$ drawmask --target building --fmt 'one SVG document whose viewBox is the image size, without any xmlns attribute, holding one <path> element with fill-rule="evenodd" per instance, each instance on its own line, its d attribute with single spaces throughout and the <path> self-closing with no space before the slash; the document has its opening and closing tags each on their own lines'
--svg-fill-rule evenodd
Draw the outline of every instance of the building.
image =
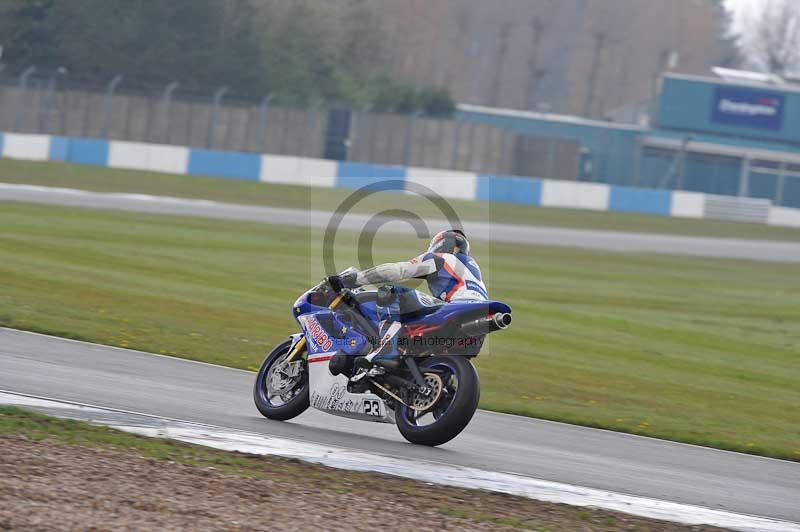
<svg viewBox="0 0 800 532">
<path fill-rule="evenodd" d="M 800 207 L 800 85 L 767 76 L 714 68 L 715 76 L 667 74 L 662 77 L 659 96 L 650 125 L 612 123 L 570 116 L 497 109 L 468 105 L 460 106 L 459 119 L 489 123 L 531 135 L 556 137 L 578 141 L 584 147 L 587 162 L 583 176 L 586 180 L 645 187 L 694 191 L 725 195 L 768 199 L 778 206 Z"/>
</svg>

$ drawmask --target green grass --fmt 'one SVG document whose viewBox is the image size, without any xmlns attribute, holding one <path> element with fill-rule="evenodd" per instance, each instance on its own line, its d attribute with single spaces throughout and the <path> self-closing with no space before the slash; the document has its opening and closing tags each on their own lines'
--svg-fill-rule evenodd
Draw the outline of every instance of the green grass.
<svg viewBox="0 0 800 532">
<path fill-rule="evenodd" d="M 493 297 L 510 303 L 516 320 L 508 331 L 492 335 L 477 362 L 481 377 L 484 408 L 796 460 L 800 460 L 800 274 L 798 265 L 597 252 L 543 247 L 510 246 L 476 241 L 474 247 Z M 290 312 L 294 299 L 322 275 L 322 269 L 308 257 L 318 234 L 304 229 L 214 220 L 99 211 L 0 202 L 0 324 L 254 370 L 267 350 L 297 329 Z M 421 242 L 379 238 L 374 251 L 377 260 L 402 260 L 415 253 Z M 338 237 L 341 265 L 354 261 L 355 235 L 343 234 Z"/>
<path fill-rule="evenodd" d="M 0 159 L 0 182 L 76 188 L 104 192 L 130 192 L 214 200 L 228 202 L 306 209 L 334 210 L 352 191 L 269 184 L 206 177 L 173 175 L 61 163 L 35 162 Z M 519 224 L 667 234 L 796 241 L 800 241 L 800 229 L 731 222 L 672 218 L 639 214 L 600 212 L 585 210 L 551 209 L 509 204 L 457 201 L 448 201 L 466 219 Z M 387 203 L 397 204 L 397 195 L 383 192 L 360 203 L 355 210 L 366 212 L 376 212 Z M 422 201 L 413 201 L 413 211 L 420 216 L 442 216 L 438 209 Z"/>
</svg>

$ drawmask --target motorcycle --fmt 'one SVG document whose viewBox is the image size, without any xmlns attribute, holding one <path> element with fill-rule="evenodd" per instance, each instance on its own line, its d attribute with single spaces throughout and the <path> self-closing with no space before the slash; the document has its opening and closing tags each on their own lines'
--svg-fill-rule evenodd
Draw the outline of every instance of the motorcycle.
<svg viewBox="0 0 800 532">
<path fill-rule="evenodd" d="M 272 420 L 290 420 L 311 407 L 332 414 L 361 420 L 396 424 L 401 434 L 412 443 L 431 446 L 441 445 L 456 437 L 468 424 L 477 408 L 480 396 L 479 377 L 470 359 L 478 355 L 487 334 L 507 328 L 511 323 L 511 307 L 498 301 L 459 301 L 445 303 L 419 292 L 387 286 L 372 290 L 334 289 L 326 279 L 297 298 L 293 308 L 294 317 L 302 329 L 272 350 L 263 361 L 254 384 L 254 400 L 259 413 Z M 388 313 L 399 314 L 403 329 L 398 341 L 399 362 L 391 369 L 372 364 L 364 357 L 382 342 L 378 335 L 381 320 Z"/>
</svg>

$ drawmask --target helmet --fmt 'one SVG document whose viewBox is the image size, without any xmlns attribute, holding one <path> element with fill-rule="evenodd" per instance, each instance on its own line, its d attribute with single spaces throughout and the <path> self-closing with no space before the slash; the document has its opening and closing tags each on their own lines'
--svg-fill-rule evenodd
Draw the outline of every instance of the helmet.
<svg viewBox="0 0 800 532">
<path fill-rule="evenodd" d="M 459 248 L 459 252 L 469 256 L 470 252 L 470 246 L 465 234 L 462 230 L 454 229 L 439 232 L 432 238 L 427 252 L 436 253 L 454 253 L 457 246 Z"/>
</svg>

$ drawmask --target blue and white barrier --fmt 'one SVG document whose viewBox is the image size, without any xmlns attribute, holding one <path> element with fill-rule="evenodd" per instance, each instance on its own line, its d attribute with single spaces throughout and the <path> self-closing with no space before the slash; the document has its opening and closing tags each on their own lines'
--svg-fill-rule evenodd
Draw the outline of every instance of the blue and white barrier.
<svg viewBox="0 0 800 532">
<path fill-rule="evenodd" d="M 739 219 L 749 221 L 758 221 L 772 225 L 800 227 L 800 209 L 773 206 L 758 199 L 714 196 L 702 193 L 638 188 L 604 184 L 510 176 L 480 175 L 474 173 L 436 169 L 380 165 L 275 155 L 232 152 L 145 143 L 11 133 L 1 133 L 0 138 L 0 157 L 38 161 L 64 161 L 117 168 L 187 175 L 201 175 L 255 181 L 266 183 L 353 189 L 369 186 L 416 192 L 414 184 L 423 186 L 446 198 L 464 200 L 478 200 L 546 207 L 584 209 L 599 211 L 628 212 L 687 218 Z M 726 212 L 720 214 L 721 204 Z"/>
<path fill-rule="evenodd" d="M 262 155 L 259 180 L 266 183 L 311 186 L 327 188 L 334 188 L 336 185 L 338 165 L 336 161 L 276 155 Z"/>
<path fill-rule="evenodd" d="M 50 159 L 50 137 L 45 135 L 2 134 L 3 140 L 1 144 L 3 157 L 28 160 L 43 161 Z"/>
<path fill-rule="evenodd" d="M 185 147 L 118 141 L 110 141 L 108 166 L 114 168 L 142 170 L 165 173 L 182 174 L 187 174 L 189 166 L 189 149 Z"/>
<path fill-rule="evenodd" d="M 477 199 L 477 176 L 473 173 L 446 170 L 409 167 L 406 172 L 405 182 L 417 184 L 432 190 L 443 197 L 447 198 L 467 200 L 472 200 Z"/>
</svg>

